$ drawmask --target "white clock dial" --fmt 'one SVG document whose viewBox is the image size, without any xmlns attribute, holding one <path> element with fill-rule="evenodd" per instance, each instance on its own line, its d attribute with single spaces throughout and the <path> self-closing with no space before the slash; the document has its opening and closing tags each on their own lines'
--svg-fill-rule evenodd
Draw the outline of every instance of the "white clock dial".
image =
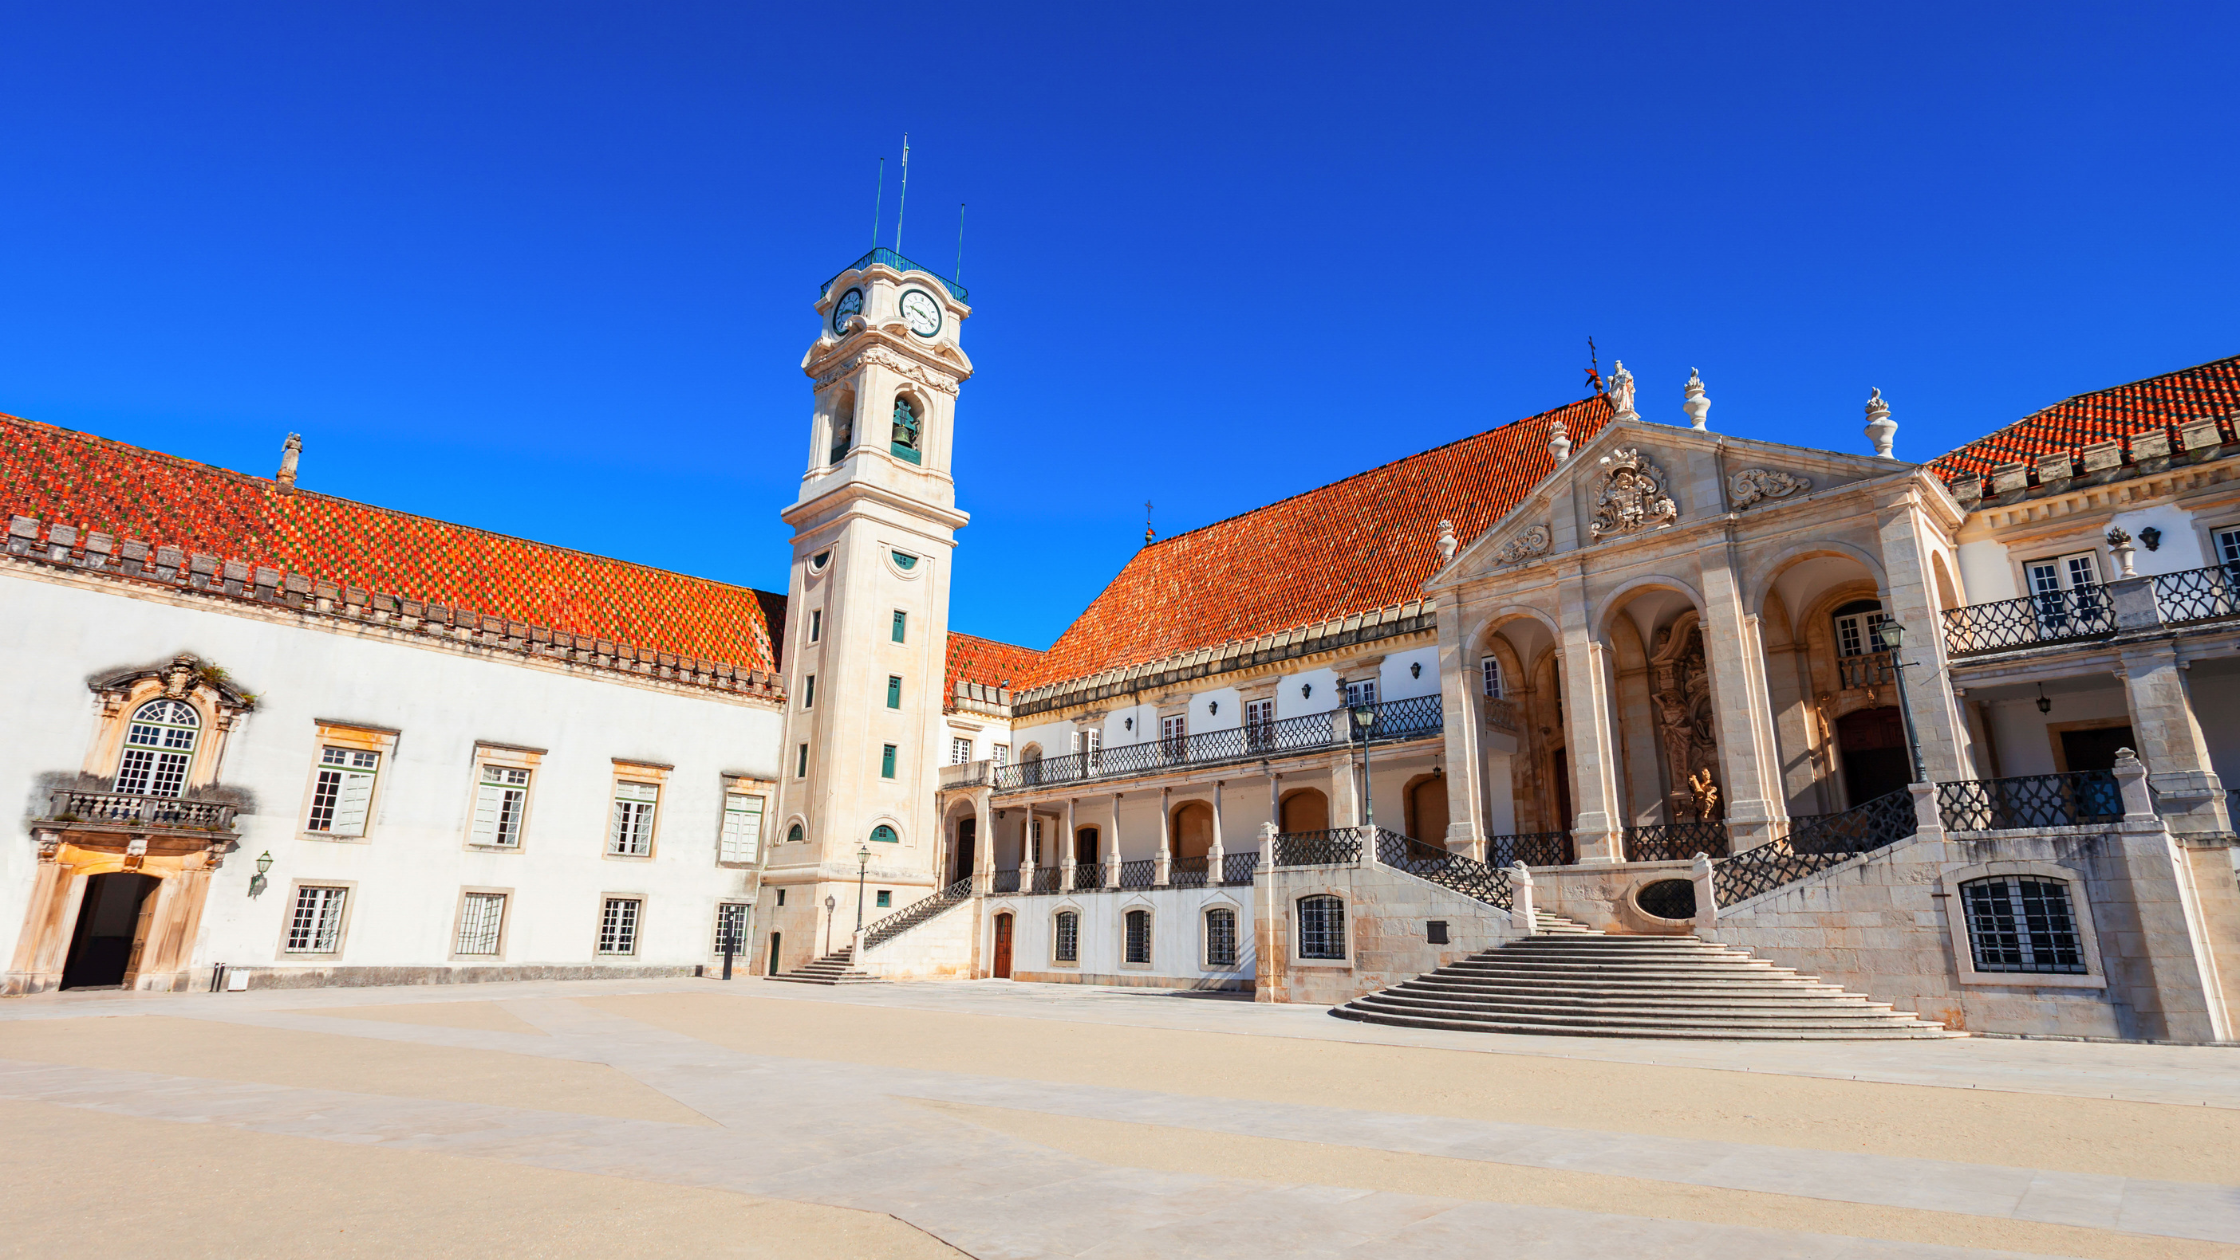
<svg viewBox="0 0 2240 1260">
<path fill-rule="evenodd" d="M 911 331 L 920 336 L 930 338 L 940 331 L 942 320 L 940 304 L 928 293 L 921 289 L 911 289 L 904 292 L 900 298 L 899 309 Z"/>
</svg>

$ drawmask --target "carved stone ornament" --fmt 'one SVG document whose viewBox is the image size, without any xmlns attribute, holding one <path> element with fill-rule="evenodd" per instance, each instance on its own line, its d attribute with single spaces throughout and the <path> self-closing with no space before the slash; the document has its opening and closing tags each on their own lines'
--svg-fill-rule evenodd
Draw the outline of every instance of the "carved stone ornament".
<svg viewBox="0 0 2240 1260">
<path fill-rule="evenodd" d="M 1534 525 L 1502 545 L 1495 552 L 1493 560 L 1496 565 L 1510 565 L 1545 554 L 1551 549 L 1552 535 L 1546 526 Z"/>
<path fill-rule="evenodd" d="M 861 367 L 868 364 L 886 367 L 904 377 L 936 391 L 952 395 L 960 392 L 957 382 L 893 351 L 882 347 L 873 347 L 849 358 L 815 378 L 815 388 L 820 390 L 854 373 Z"/>
<path fill-rule="evenodd" d="M 1677 519 L 1677 505 L 1666 489 L 1666 476 L 1636 448 L 1620 448 L 1598 461 L 1605 472 L 1589 533 L 1596 539 L 1668 526 Z"/>
<path fill-rule="evenodd" d="M 1753 468 L 1734 473 L 1730 478 L 1729 489 L 1734 509 L 1740 510 L 1762 500 L 1783 498 L 1810 490 L 1813 484 L 1811 479 L 1771 469 Z"/>
</svg>

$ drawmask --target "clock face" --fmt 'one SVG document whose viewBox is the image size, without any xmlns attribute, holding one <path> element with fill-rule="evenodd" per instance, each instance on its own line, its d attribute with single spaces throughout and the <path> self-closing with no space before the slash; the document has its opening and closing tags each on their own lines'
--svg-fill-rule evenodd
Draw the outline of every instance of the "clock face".
<svg viewBox="0 0 2240 1260">
<path fill-rule="evenodd" d="M 941 305 L 928 293 L 921 289 L 909 289 L 902 294 L 899 304 L 899 309 L 911 331 L 920 336 L 929 338 L 939 333 L 942 323 Z"/>
<path fill-rule="evenodd" d="M 863 291 L 859 288 L 850 288 L 835 305 L 831 319 L 832 327 L 835 333 L 844 335 L 846 331 L 845 325 L 850 317 L 860 314 L 864 305 Z"/>
</svg>

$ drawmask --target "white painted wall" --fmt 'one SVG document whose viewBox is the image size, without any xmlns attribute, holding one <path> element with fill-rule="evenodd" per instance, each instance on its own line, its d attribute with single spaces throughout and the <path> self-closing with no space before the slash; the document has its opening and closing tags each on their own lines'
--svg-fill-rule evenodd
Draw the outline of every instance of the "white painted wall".
<svg viewBox="0 0 2240 1260">
<path fill-rule="evenodd" d="M 2047 729 L 2050 724 L 2085 720 L 2128 718 L 2128 712 L 2122 688 L 2112 685 L 2088 692 L 2049 693 L 2054 703 L 2051 713 L 2042 715 L 2037 710 L 2035 697 L 1998 701 L 1988 705 L 2002 778 L 2054 773 L 2053 737 Z"/>
<path fill-rule="evenodd" d="M 1276 691 L 1278 720 L 1327 712 L 1338 707 L 1343 701 L 1343 692 L 1335 672 L 1325 667 L 1284 676 Z M 1311 687 L 1311 694 L 1304 696 L 1300 695 L 1302 685 Z"/>
<path fill-rule="evenodd" d="M 1188 726 L 1191 733 L 1196 734 L 1236 729 L 1242 725 L 1244 702 L 1238 689 L 1231 687 L 1220 687 L 1194 694 L 1190 699 L 1188 713 Z"/>
<path fill-rule="evenodd" d="M 2214 562 L 2203 554 L 2201 542 L 2193 527 L 2193 514 L 2171 503 L 2163 503 L 2139 510 L 2117 513 L 2110 520 L 2110 528 L 2120 527 L 2134 537 L 2134 570 L 2141 575 L 2164 574 L 2205 567 Z M 2161 531 L 2157 549 L 2149 552 L 2139 537 L 2142 530 L 2151 527 Z"/>
<path fill-rule="evenodd" d="M 1990 603 L 2020 597 L 2013 567 L 2008 558 L 2006 547 L 2001 542 L 1987 540 L 1961 543 L 1956 550 L 1963 590 L 1962 597 L 1968 604 Z"/>
<path fill-rule="evenodd" d="M 1093 979 L 1118 977 L 1124 980 L 1239 981 L 1249 986 L 1255 967 L 1251 885 L 1185 889 L 1161 889 L 1082 893 L 1074 895 L 991 898 L 981 924 L 983 957 L 992 957 L 994 916 L 1006 912 L 1014 913 L 1013 973 L 1071 974 Z M 1216 905 L 1236 912 L 1238 963 L 1233 967 L 1207 967 L 1204 963 L 1204 913 Z M 1151 910 L 1153 945 L 1150 965 L 1125 964 L 1125 912 L 1138 908 Z M 1073 910 L 1081 915 L 1078 965 L 1053 962 L 1054 926 L 1059 910 Z"/>
<path fill-rule="evenodd" d="M 1436 644 L 1389 655 L 1379 668 L 1379 699 L 1385 701 L 1439 694 L 1438 651 Z M 1420 676 L 1411 675 L 1411 667 L 1420 667 Z"/>
<path fill-rule="evenodd" d="M 780 714 L 770 707 L 523 664 L 504 655 L 433 648 L 307 627 L 288 614 L 249 615 L 0 574 L 0 600 L 10 609 L 17 660 L 36 663 L 0 677 L 0 799 L 25 815 L 46 812 L 34 789 L 39 775 L 78 772 L 96 736 L 99 712 L 88 677 L 189 652 L 223 666 L 258 702 L 231 733 L 217 785 L 252 792 L 256 805 L 240 816 L 241 845 L 212 879 L 193 966 L 448 966 L 462 886 L 512 888 L 503 956 L 476 964 L 694 964 L 710 960 L 717 902 L 740 899 L 751 873 L 716 865 L 725 772 L 772 780 L 779 773 Z M 377 790 L 374 819 L 363 843 L 306 838 L 300 829 L 318 746 L 315 718 L 354 722 L 401 731 Z M 521 850 L 499 854 L 466 848 L 475 740 L 548 749 L 536 774 Z M 655 855 L 648 859 L 604 857 L 615 756 L 673 765 L 658 810 Z M 333 957 L 279 954 L 290 885 L 297 879 L 355 881 L 343 950 Z M 35 851 L 18 827 L 18 841 L 0 846 L 0 921 L 13 945 L 34 879 Z M 598 958 L 594 951 L 603 894 L 643 896 L 646 900 L 635 958 Z M 271 851 L 270 888 L 253 900 L 246 895 L 257 854 Z"/>
</svg>

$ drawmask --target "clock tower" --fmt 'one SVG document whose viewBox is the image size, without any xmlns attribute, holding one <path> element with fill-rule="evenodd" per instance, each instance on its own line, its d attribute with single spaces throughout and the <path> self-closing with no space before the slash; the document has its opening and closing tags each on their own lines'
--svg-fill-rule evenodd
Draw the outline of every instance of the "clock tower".
<svg viewBox="0 0 2240 1260">
<path fill-rule="evenodd" d="M 954 404 L 972 366 L 958 344 L 966 291 L 889 250 L 877 248 L 827 283 L 816 304 L 820 332 L 802 362 L 813 396 L 808 457 L 798 500 L 781 514 L 794 531 L 782 664 L 789 702 L 780 786 L 756 922 L 779 936 L 774 951 L 778 969 L 790 970 L 848 942 L 855 927 L 860 853 L 870 852 L 863 917 L 866 924 L 888 912 L 875 906 L 877 889 L 891 890 L 893 907 L 905 906 L 937 888 L 942 850 L 935 801 L 942 734 L 949 585 L 955 533 L 969 518 L 957 509 L 952 470 Z M 774 946 L 765 941 L 759 965 L 770 967 Z"/>
</svg>

